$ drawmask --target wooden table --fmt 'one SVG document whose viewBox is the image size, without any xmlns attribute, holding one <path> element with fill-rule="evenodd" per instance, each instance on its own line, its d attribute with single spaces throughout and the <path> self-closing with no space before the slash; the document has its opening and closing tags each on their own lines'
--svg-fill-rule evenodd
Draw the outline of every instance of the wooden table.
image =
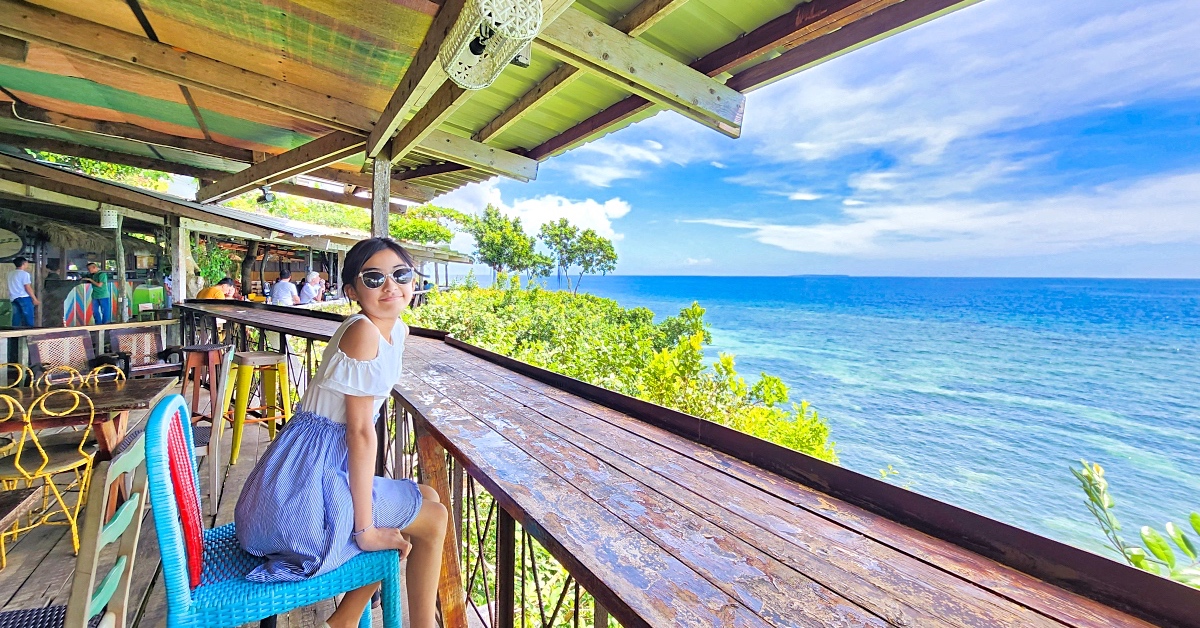
<svg viewBox="0 0 1200 628">
<path fill-rule="evenodd" d="M 177 382 L 177 378 L 146 378 L 140 379 L 102 382 L 73 388 L 88 396 L 94 406 L 95 414 L 92 424 L 98 446 L 97 460 L 108 460 L 125 435 L 130 411 L 152 408 Z M 47 415 L 39 403 L 32 419 L 32 428 L 37 429 L 86 425 L 87 414 L 75 414 L 60 417 Z M 5 395 L 13 398 L 26 408 L 48 391 L 44 388 L 21 387 L 0 390 L 0 395 Z M 67 410 L 74 402 L 71 396 L 62 395 L 48 401 L 46 405 L 51 412 Z M 11 419 L 0 423 L 0 433 L 19 432 L 24 428 L 21 420 Z M 58 386 L 50 390 L 66 388 Z"/>
</svg>

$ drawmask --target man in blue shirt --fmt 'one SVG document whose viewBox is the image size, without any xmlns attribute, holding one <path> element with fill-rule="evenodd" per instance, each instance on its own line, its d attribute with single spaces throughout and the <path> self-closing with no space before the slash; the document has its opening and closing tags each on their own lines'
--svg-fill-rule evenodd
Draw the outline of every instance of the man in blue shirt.
<svg viewBox="0 0 1200 628">
<path fill-rule="evenodd" d="M 17 327 L 34 327 L 34 307 L 41 304 L 39 299 L 34 295 L 31 276 L 27 269 L 27 259 L 19 256 L 13 259 L 15 269 L 8 274 L 7 279 L 8 293 L 13 305 L 13 315 L 12 326 Z"/>
<path fill-rule="evenodd" d="M 278 281 L 272 286 L 271 295 L 271 303 L 275 305 L 284 305 L 291 306 L 296 305 L 299 300 L 299 296 L 296 287 L 290 280 L 291 274 L 290 270 L 285 269 L 280 272 Z"/>
</svg>

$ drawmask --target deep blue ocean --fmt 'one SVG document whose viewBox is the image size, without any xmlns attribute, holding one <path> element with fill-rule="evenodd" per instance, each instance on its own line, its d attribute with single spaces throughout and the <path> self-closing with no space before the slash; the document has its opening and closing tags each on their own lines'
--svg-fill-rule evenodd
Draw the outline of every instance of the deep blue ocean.
<svg viewBox="0 0 1200 628">
<path fill-rule="evenodd" d="M 752 382 L 760 371 L 779 376 L 791 387 L 793 400 L 808 399 L 829 421 L 842 465 L 875 477 L 889 464 L 900 473 L 887 480 L 921 493 L 1092 551 L 1102 551 L 1102 538 L 1069 467 L 1082 458 L 1104 465 L 1127 538 L 1135 541 L 1141 524 L 1183 523 L 1200 502 L 1200 281 L 821 277 L 739 278 L 611 276 L 583 278 L 582 290 L 667 316 L 697 300 L 706 310 L 713 333 L 712 358 L 719 351 L 735 353 L 739 372 Z"/>
</svg>

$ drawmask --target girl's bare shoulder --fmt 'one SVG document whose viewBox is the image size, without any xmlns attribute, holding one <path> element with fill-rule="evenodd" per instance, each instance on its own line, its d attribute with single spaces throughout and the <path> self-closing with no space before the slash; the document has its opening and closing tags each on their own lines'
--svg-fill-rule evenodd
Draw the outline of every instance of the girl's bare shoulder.
<svg viewBox="0 0 1200 628">
<path fill-rule="evenodd" d="M 353 323 L 346 329 L 337 346 L 347 357 L 358 360 L 371 360 L 377 356 L 379 347 L 379 331 L 369 319 L 362 317 Z"/>
</svg>

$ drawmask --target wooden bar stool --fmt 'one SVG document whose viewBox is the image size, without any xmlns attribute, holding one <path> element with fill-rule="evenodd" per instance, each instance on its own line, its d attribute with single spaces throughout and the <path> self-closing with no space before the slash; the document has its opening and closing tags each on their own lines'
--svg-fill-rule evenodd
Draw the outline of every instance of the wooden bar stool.
<svg viewBox="0 0 1200 628">
<path fill-rule="evenodd" d="M 227 346 L 218 344 L 206 344 L 204 345 L 192 345 L 183 347 L 184 359 L 183 381 L 181 387 L 181 395 L 187 398 L 187 386 L 189 379 L 192 383 L 191 410 L 193 420 L 197 417 L 204 417 L 215 420 L 220 417 L 218 396 L 221 356 Z M 198 412 L 202 374 L 209 386 L 210 410 L 208 415 Z"/>
<path fill-rule="evenodd" d="M 277 426 L 277 412 L 281 413 L 285 423 L 291 415 L 290 387 L 286 354 L 266 351 L 235 352 L 233 360 L 236 376 L 234 396 L 233 429 L 233 441 L 230 454 L 230 465 L 236 464 L 242 440 L 245 422 L 266 422 L 271 440 L 275 437 Z M 260 378 L 260 405 L 251 407 L 250 403 L 252 379 L 256 372 Z M 247 419 L 247 413 L 252 410 L 261 411 L 260 417 Z"/>
</svg>

